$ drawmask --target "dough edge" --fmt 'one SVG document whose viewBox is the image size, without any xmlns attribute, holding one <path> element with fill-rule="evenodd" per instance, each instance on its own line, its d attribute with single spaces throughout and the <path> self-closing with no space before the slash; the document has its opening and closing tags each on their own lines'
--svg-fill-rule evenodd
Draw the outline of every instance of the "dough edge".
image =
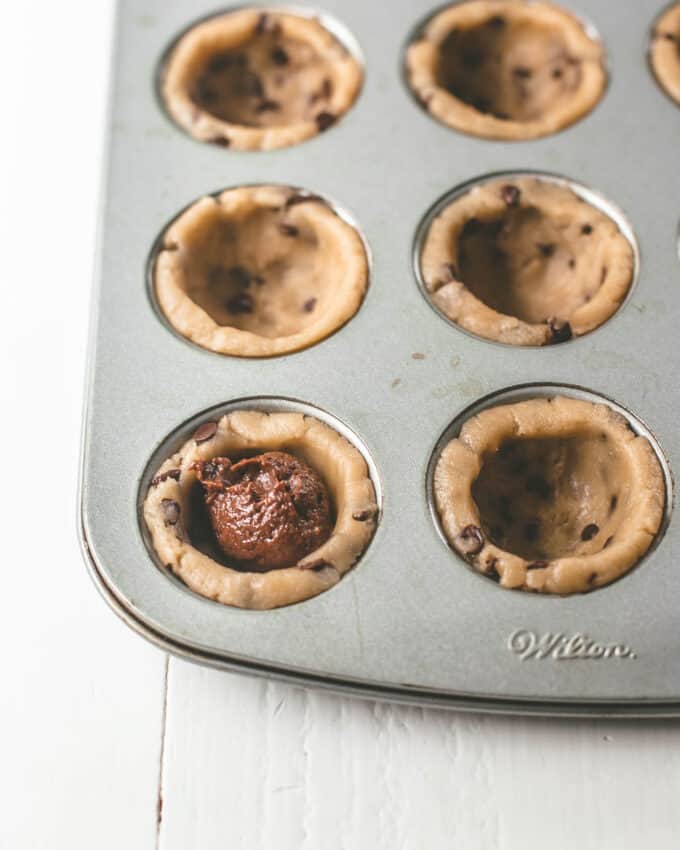
<svg viewBox="0 0 680 850">
<path fill-rule="evenodd" d="M 659 86 L 680 106 L 680 2 L 665 11 L 659 18 L 654 26 L 652 42 L 649 55 L 651 66 Z M 672 42 L 664 39 L 662 34 L 667 31 L 676 32 L 676 41 Z"/>
</svg>

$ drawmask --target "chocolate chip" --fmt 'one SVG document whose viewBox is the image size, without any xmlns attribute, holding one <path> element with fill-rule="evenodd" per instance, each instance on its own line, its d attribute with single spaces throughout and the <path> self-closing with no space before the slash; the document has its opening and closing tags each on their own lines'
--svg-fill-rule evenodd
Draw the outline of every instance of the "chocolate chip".
<svg viewBox="0 0 680 850">
<path fill-rule="evenodd" d="M 609 505 L 610 514 L 614 512 L 618 504 L 618 497 L 617 495 L 613 495 L 610 500 L 610 507 Z"/>
<path fill-rule="evenodd" d="M 207 66 L 208 70 L 213 73 L 219 73 L 231 67 L 234 63 L 234 58 L 232 54 L 228 53 L 221 53 L 212 57 Z"/>
<path fill-rule="evenodd" d="M 157 474 L 152 480 L 151 483 L 152 486 L 156 486 L 161 483 L 169 479 L 174 479 L 172 480 L 178 481 L 181 473 L 179 469 L 172 469 L 165 472 Z"/>
<path fill-rule="evenodd" d="M 236 265 L 229 268 L 227 272 L 230 282 L 236 286 L 247 287 L 251 281 L 251 275 L 246 268 L 240 265 Z"/>
<path fill-rule="evenodd" d="M 194 433 L 192 438 L 198 445 L 213 438 L 217 431 L 217 423 L 213 421 L 208 421 L 199 426 Z"/>
<path fill-rule="evenodd" d="M 543 569 L 549 566 L 549 562 L 544 560 L 538 560 L 531 563 L 527 564 L 527 570 Z"/>
<path fill-rule="evenodd" d="M 319 132 L 323 132 L 335 123 L 336 119 L 335 115 L 327 111 L 323 111 L 317 115 L 315 119 Z"/>
<path fill-rule="evenodd" d="M 488 20 L 487 25 L 491 28 L 495 30 L 499 30 L 504 28 L 506 23 L 505 18 L 499 15 L 495 15 Z"/>
<path fill-rule="evenodd" d="M 593 228 L 592 225 L 588 224 L 584 224 L 581 228 L 581 233 L 584 235 L 589 235 L 593 232 Z"/>
<path fill-rule="evenodd" d="M 300 567 L 305 570 L 309 570 L 317 572 L 321 571 L 328 567 L 332 567 L 333 565 L 327 561 L 322 559 L 318 559 L 314 561 L 306 564 L 301 564 Z"/>
<path fill-rule="evenodd" d="M 574 258 L 570 258 L 568 262 L 568 266 L 572 269 L 575 268 L 576 264 L 576 262 Z"/>
<path fill-rule="evenodd" d="M 261 13 L 258 17 L 255 27 L 254 31 L 256 35 L 260 35 L 266 32 L 268 28 L 269 22 L 269 16 L 265 13 Z"/>
<path fill-rule="evenodd" d="M 225 136 L 218 136 L 211 139 L 210 138 L 210 142 L 216 145 L 223 147 L 229 147 L 231 143 L 229 138 Z"/>
<path fill-rule="evenodd" d="M 523 66 L 518 66 L 513 69 L 513 75 L 521 79 L 530 79 L 533 73 L 531 69 Z"/>
<path fill-rule="evenodd" d="M 314 309 L 316 305 L 317 301 L 317 297 L 311 297 L 304 302 L 303 307 L 304 312 L 311 313 Z"/>
<path fill-rule="evenodd" d="M 598 534 L 600 529 L 598 525 L 594 523 L 590 523 L 584 527 L 581 533 L 581 541 L 588 541 L 594 538 Z"/>
<path fill-rule="evenodd" d="M 473 556 L 479 553 L 484 546 L 485 540 L 481 528 L 474 525 L 468 525 L 461 531 L 455 539 L 455 546 L 458 551 L 467 556 Z"/>
<path fill-rule="evenodd" d="M 508 207 L 515 207 L 519 204 L 521 193 L 518 187 L 510 184 L 507 184 L 501 187 L 500 192 L 501 198 Z"/>
<path fill-rule="evenodd" d="M 562 77 L 563 76 L 563 72 L 561 68 L 556 68 L 552 70 L 551 75 L 554 79 L 558 79 Z"/>
<path fill-rule="evenodd" d="M 241 292 L 228 299 L 225 306 L 226 306 L 227 311 L 235 315 L 245 315 L 253 312 L 254 304 L 252 296 L 245 292 Z"/>
<path fill-rule="evenodd" d="M 359 522 L 365 522 L 372 518 L 375 514 L 375 509 L 365 509 L 353 513 L 352 516 L 353 519 Z"/>
<path fill-rule="evenodd" d="M 556 245 L 552 243 L 537 243 L 537 247 L 542 256 L 548 258 L 554 254 L 556 249 Z"/>
<path fill-rule="evenodd" d="M 292 238 L 299 236 L 299 228 L 294 225 L 283 222 L 279 224 L 278 228 L 281 234 L 284 236 Z"/>
<path fill-rule="evenodd" d="M 549 342 L 552 344 L 561 343 L 567 341 L 572 338 L 572 329 L 569 322 L 555 318 L 548 319 L 548 324 L 550 332 L 550 337 Z"/>
<path fill-rule="evenodd" d="M 549 499 L 552 491 L 550 486 L 543 476 L 533 475 L 528 478 L 526 482 L 526 488 L 528 492 L 544 500 Z"/>
<path fill-rule="evenodd" d="M 484 575 L 492 580 L 496 582 L 500 582 L 500 575 L 497 570 L 498 558 L 492 557 L 487 560 Z"/>
<path fill-rule="evenodd" d="M 540 529 L 540 525 L 538 521 L 533 521 L 526 524 L 524 528 L 524 535 L 526 539 L 531 542 L 535 542 L 538 538 Z"/>
<path fill-rule="evenodd" d="M 310 193 L 298 192 L 288 197 L 285 203 L 285 209 L 302 203 L 311 202 L 324 202 L 321 196 Z"/>
<path fill-rule="evenodd" d="M 163 514 L 165 525 L 174 525 L 178 522 L 180 515 L 180 505 L 175 501 L 171 499 L 161 499 L 161 509 Z"/>
<path fill-rule="evenodd" d="M 273 63 L 278 66 L 286 66 L 289 62 L 289 55 L 283 47 L 279 46 L 275 46 L 271 51 L 270 56 Z"/>
<path fill-rule="evenodd" d="M 263 99 L 255 108 L 255 112 L 259 114 L 264 112 L 271 111 L 278 111 L 280 108 L 280 103 L 277 101 L 269 99 Z"/>
</svg>

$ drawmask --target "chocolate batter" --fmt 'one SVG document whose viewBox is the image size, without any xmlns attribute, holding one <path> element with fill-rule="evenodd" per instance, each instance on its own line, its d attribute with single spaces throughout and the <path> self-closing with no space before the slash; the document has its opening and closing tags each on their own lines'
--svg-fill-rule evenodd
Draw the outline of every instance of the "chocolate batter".
<svg viewBox="0 0 680 850">
<path fill-rule="evenodd" d="M 487 408 L 464 424 L 459 436 L 448 443 L 436 464 L 434 480 L 435 502 L 443 530 L 451 546 L 476 569 L 507 587 L 562 594 L 587 591 L 611 582 L 632 568 L 650 547 L 662 523 L 665 501 L 665 485 L 659 461 L 647 439 L 634 433 L 624 418 L 609 406 L 558 396 Z"/>
<path fill-rule="evenodd" d="M 634 257 L 631 245 L 612 220 L 564 186 L 548 180 L 528 176 L 493 180 L 474 187 L 442 210 L 433 221 L 424 241 L 421 257 L 422 277 L 434 305 L 450 319 L 469 331 L 483 337 L 514 345 L 542 345 L 565 341 L 593 330 L 609 318 L 623 300 L 633 279 Z"/>
<path fill-rule="evenodd" d="M 172 51 L 164 72 L 163 95 L 168 110 L 178 123 L 196 138 L 234 149 L 272 149 L 296 144 L 329 128 L 351 107 L 361 86 L 362 72 L 356 60 L 338 40 L 316 19 L 285 13 L 245 9 L 217 16 L 197 25 L 182 36 Z"/>
<path fill-rule="evenodd" d="M 510 139 L 528 139 L 555 132 L 580 118 L 593 108 L 603 93 L 606 82 L 601 45 L 589 36 L 577 20 L 557 7 L 544 3 L 527 3 L 521 0 L 471 0 L 450 7 L 435 15 L 426 26 L 420 39 L 413 42 L 407 53 L 407 70 L 413 91 L 432 115 L 451 127 L 481 136 Z"/>
<path fill-rule="evenodd" d="M 157 299 L 166 317 L 179 332 L 201 346 L 220 353 L 256 357 L 280 354 L 309 346 L 335 331 L 357 311 L 366 289 L 368 271 L 365 251 L 358 233 L 317 196 L 278 186 L 259 186 L 228 190 L 216 198 L 203 198 L 181 215 L 167 231 L 154 270 Z"/>
<path fill-rule="evenodd" d="M 292 566 L 326 541 L 332 531 L 331 512 L 327 490 L 319 475 L 306 464 L 291 454 L 283 452 L 269 452 L 231 464 L 229 459 L 220 457 L 207 461 L 197 461 L 194 466 L 204 491 L 205 503 L 217 541 L 227 558 L 242 564 L 244 569 L 264 571 Z"/>
</svg>

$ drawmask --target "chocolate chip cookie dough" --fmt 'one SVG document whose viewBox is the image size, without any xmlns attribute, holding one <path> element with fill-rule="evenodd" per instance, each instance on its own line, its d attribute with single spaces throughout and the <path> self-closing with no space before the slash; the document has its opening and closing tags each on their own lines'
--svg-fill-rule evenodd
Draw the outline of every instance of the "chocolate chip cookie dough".
<svg viewBox="0 0 680 850">
<path fill-rule="evenodd" d="M 443 530 L 451 546 L 475 568 L 508 588 L 563 594 L 588 591 L 609 583 L 632 568 L 650 547 L 662 523 L 665 501 L 665 485 L 659 462 L 648 440 L 633 433 L 625 419 L 606 404 L 597 404 L 567 397 L 541 398 L 486 409 L 465 423 L 459 435 L 445 447 L 436 465 L 434 480 L 435 502 Z"/>
<path fill-rule="evenodd" d="M 193 591 L 221 603 L 243 608 L 268 609 L 297 602 L 321 593 L 338 582 L 362 554 L 374 533 L 378 511 L 375 492 L 364 457 L 340 434 L 314 418 L 295 413 L 265 413 L 254 411 L 235 411 L 216 421 L 204 422 L 178 452 L 164 462 L 152 480 L 142 511 L 157 557 Z"/>
<path fill-rule="evenodd" d="M 665 11 L 657 21 L 654 28 L 650 50 L 650 62 L 655 75 L 660 85 L 671 98 L 680 104 L 680 2 Z"/>
<path fill-rule="evenodd" d="M 324 131 L 342 117 L 355 101 L 362 84 L 362 71 L 356 59 L 317 19 L 276 11 L 245 9 L 213 17 L 195 26 L 182 36 L 172 50 L 162 73 L 162 96 L 169 114 L 194 138 L 238 150 L 269 150 L 297 144 Z"/>
<path fill-rule="evenodd" d="M 547 3 L 518 0 L 469 0 L 449 7 L 433 16 L 407 50 L 406 71 L 412 91 L 431 115 L 447 126 L 473 135 L 495 139 L 518 140 L 536 138 L 557 132 L 589 113 L 601 98 L 607 83 L 602 44 L 586 32 L 579 20 L 558 7 Z"/>
<path fill-rule="evenodd" d="M 284 187 L 260 186 L 228 190 L 216 197 L 204 197 L 184 212 L 165 232 L 153 271 L 157 302 L 170 324 L 181 334 L 202 347 L 224 354 L 253 357 L 279 355 L 305 348 L 327 337 L 351 318 L 359 308 L 368 284 L 368 267 L 363 242 L 354 228 L 337 215 L 321 198 Z"/>
<path fill-rule="evenodd" d="M 558 182 L 527 176 L 493 180 L 477 185 L 450 203 L 434 218 L 425 237 L 420 259 L 422 281 L 433 305 L 449 319 L 476 336 L 508 344 L 536 346 L 561 342 L 589 332 L 601 325 L 617 310 L 632 284 L 635 257 L 629 241 L 610 218 Z"/>
</svg>

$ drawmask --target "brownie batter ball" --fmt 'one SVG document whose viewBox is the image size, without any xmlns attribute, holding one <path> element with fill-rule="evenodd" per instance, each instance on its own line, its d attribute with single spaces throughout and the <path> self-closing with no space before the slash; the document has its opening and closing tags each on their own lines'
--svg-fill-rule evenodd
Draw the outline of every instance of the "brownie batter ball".
<svg viewBox="0 0 680 850">
<path fill-rule="evenodd" d="M 237 561 L 250 571 L 265 571 L 290 567 L 319 547 L 330 537 L 332 529 L 331 512 L 327 490 L 319 475 L 299 458 L 285 452 L 267 452 L 255 457 L 244 459 L 234 464 L 228 458 L 220 457 L 207 461 L 197 461 L 194 466 L 204 492 L 204 499 L 217 542 L 227 557 Z"/>
</svg>

